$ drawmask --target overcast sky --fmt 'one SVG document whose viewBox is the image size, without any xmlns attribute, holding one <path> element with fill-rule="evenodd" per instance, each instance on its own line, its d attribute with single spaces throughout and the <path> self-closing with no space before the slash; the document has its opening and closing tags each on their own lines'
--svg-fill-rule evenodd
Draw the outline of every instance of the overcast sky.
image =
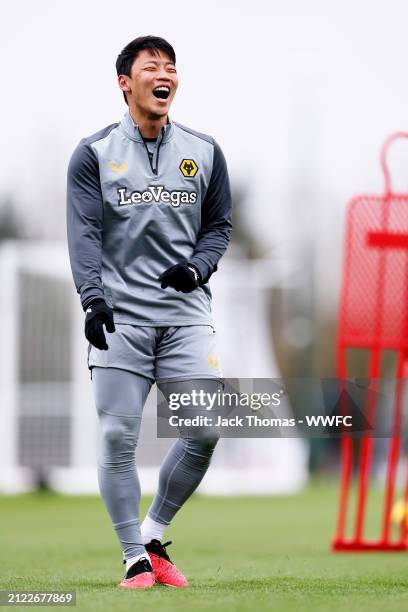
<svg viewBox="0 0 408 612">
<path fill-rule="evenodd" d="M 339 237 L 344 205 L 354 192 L 382 190 L 382 179 L 378 162 L 379 147 L 386 136 L 394 130 L 407 129 L 408 83 L 406 76 L 408 3 L 401 0 L 334 0 L 330 1 L 272 0 L 190 2 L 181 0 L 147 2 L 92 0 L 30 1 L 16 0 L 3 6 L 0 30 L 2 89 L 0 100 L 2 131 L 0 195 L 11 195 L 23 210 L 33 228 L 44 235 L 65 236 L 65 174 L 69 156 L 80 139 L 121 118 L 126 109 L 116 83 L 115 60 L 122 47 L 137 35 L 154 34 L 167 38 L 176 48 L 180 87 L 171 111 L 172 119 L 215 137 L 225 152 L 233 181 L 247 188 L 246 219 L 264 244 L 285 242 L 295 223 L 313 230 L 323 255 Z M 399 188 L 408 188 L 408 142 L 392 150 L 392 166 Z"/>
</svg>

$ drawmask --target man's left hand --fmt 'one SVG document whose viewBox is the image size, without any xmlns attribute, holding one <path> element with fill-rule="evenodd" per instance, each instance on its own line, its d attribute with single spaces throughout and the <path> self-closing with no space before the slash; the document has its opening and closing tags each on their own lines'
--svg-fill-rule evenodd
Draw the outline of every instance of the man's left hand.
<svg viewBox="0 0 408 612">
<path fill-rule="evenodd" d="M 201 276 L 199 270 L 192 264 L 188 262 L 183 262 L 175 265 L 169 268 L 159 276 L 159 281 L 161 281 L 161 287 L 164 289 L 170 286 L 176 290 L 184 293 L 188 293 L 198 288 L 201 283 Z"/>
</svg>

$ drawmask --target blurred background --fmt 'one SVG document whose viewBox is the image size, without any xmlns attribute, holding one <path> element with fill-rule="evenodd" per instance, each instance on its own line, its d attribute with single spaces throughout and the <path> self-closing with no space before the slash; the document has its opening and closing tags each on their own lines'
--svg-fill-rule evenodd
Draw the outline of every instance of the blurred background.
<svg viewBox="0 0 408 612">
<path fill-rule="evenodd" d="M 211 283 L 214 299 L 214 315 L 226 377 L 329 377 L 335 375 L 334 347 L 341 268 L 344 211 L 348 201 L 356 193 L 382 193 L 383 181 L 379 164 L 379 147 L 390 133 L 407 127 L 408 82 L 405 76 L 407 4 L 403 0 L 379 1 L 352 0 L 314 1 L 213 1 L 191 5 L 183 1 L 145 3 L 123 0 L 119 5 L 97 0 L 64 2 L 16 0 L 4 9 L 0 27 L 2 146 L 0 150 L 0 386 L 1 408 L 0 449 L 0 493 L 14 493 L 46 486 L 65 493 L 96 493 L 97 424 L 86 357 L 87 344 L 83 335 L 83 315 L 70 273 L 66 240 L 65 209 L 66 170 L 70 155 L 81 138 L 121 119 L 126 109 L 116 81 L 115 60 L 122 47 L 139 34 L 163 35 L 175 47 L 180 86 L 170 115 L 174 120 L 215 137 L 227 158 L 233 192 L 234 212 L 232 243 Z M 200 491 L 214 494 L 294 493 L 306 486 L 310 473 L 337 474 L 339 445 L 322 440 L 277 439 L 269 440 L 222 440 Z M 154 389 L 147 403 L 138 460 L 144 492 L 153 492 L 161 459 L 170 441 L 156 439 Z M 408 191 L 408 148 L 404 143 L 391 149 L 390 164 L 396 190 Z"/>
</svg>

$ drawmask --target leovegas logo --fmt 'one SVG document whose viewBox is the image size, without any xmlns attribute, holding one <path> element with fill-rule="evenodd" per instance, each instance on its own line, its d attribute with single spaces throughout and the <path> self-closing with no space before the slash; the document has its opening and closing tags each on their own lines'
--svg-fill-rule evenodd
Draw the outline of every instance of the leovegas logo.
<svg viewBox="0 0 408 612">
<path fill-rule="evenodd" d="M 118 206 L 124 206 L 134 204 L 139 204 L 144 203 L 151 204 L 155 203 L 160 204 L 169 204 L 173 207 L 177 207 L 181 204 L 195 204 L 197 201 L 197 192 L 184 190 L 166 190 L 164 185 L 150 185 L 143 191 L 127 191 L 126 187 L 121 187 L 117 188 L 118 197 Z"/>
</svg>

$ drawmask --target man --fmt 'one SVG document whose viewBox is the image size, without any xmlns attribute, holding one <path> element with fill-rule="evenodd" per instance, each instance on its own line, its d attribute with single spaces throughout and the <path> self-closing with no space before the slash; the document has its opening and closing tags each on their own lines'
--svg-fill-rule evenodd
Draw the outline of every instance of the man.
<svg viewBox="0 0 408 612">
<path fill-rule="evenodd" d="M 211 137 L 198 133 L 171 120 L 168 115 L 178 84 L 174 48 L 162 38 L 148 36 L 135 39 L 124 48 L 116 62 L 119 86 L 129 108 L 122 120 L 81 141 L 72 156 L 68 171 L 67 204 L 67 226 L 69 253 L 74 281 L 86 314 L 85 334 L 89 342 L 88 359 L 101 433 L 98 475 L 100 490 L 123 550 L 126 574 L 119 586 L 126 588 L 149 588 L 156 582 L 179 587 L 187 586 L 187 580 L 170 560 L 162 542 L 164 531 L 176 513 L 200 483 L 209 465 L 218 436 L 210 434 L 194 439 L 181 433 L 162 463 L 157 493 L 143 523 L 139 524 L 140 487 L 135 464 L 135 454 L 143 407 L 152 384 L 156 381 L 165 394 L 194 387 L 201 381 L 212 381 L 219 387 L 222 375 L 216 355 L 216 336 L 211 317 L 211 291 L 207 283 L 228 245 L 231 228 L 231 198 L 226 162 L 218 145 Z"/>
</svg>

